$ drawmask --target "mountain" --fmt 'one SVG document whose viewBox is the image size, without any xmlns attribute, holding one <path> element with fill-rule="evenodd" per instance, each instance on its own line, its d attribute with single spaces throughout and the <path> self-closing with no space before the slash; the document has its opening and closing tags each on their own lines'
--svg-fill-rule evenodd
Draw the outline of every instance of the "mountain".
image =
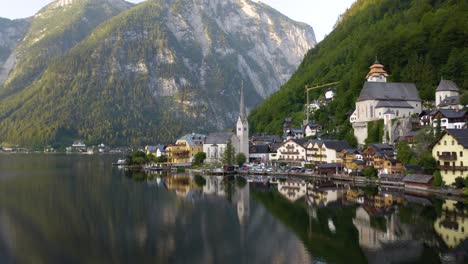
<svg viewBox="0 0 468 264">
<path fill-rule="evenodd" d="M 9 66 L 13 61 L 13 57 L 11 55 L 18 44 L 24 37 L 29 27 L 29 22 L 25 19 L 12 20 L 0 18 L 0 85 L 5 81 L 8 76 L 8 73 L 6 69 L 13 67 Z"/>
<path fill-rule="evenodd" d="M 4 97 L 17 91 L 33 83 L 43 72 L 51 61 L 58 58 L 90 34 L 98 25 L 112 17 L 131 7 L 132 5 L 122 0 L 58 0 L 48 5 L 39 11 L 36 15 L 29 19 L 31 21 L 27 33 L 10 56 L 8 64 L 4 66 L 3 75 L 8 75 L 8 79 L 4 80 L 0 79 L 0 85 L 4 82 L 4 88 L 0 90 L 0 97 Z"/>
<path fill-rule="evenodd" d="M 252 111 L 249 117 L 252 129 L 257 132 L 281 133 L 283 118 L 291 115 L 297 126 L 304 120 L 305 85 L 323 84 L 338 81 L 336 99 L 330 106 L 317 112 L 314 118 L 329 129 L 341 126 L 340 137 L 351 134 L 350 124 L 346 122 L 346 113 L 354 109 L 356 100 L 364 84 L 366 75 L 376 56 L 390 74 L 389 82 L 415 82 L 423 100 L 433 100 L 435 90 L 441 78 L 454 80 L 458 85 L 466 90 L 468 86 L 468 54 L 467 43 L 468 21 L 466 17 L 468 10 L 467 0 L 451 0 L 447 1 L 437 0 L 359 0 L 343 14 L 331 33 L 313 49 L 308 52 L 298 69 L 287 83 L 277 92 Z M 323 89 L 309 92 L 310 98 L 318 98 Z"/>
<path fill-rule="evenodd" d="M 82 138 L 91 143 L 105 142 L 109 144 L 143 144 L 161 141 L 169 142 L 186 132 L 209 132 L 233 127 L 238 114 L 240 88 L 243 82 L 246 98 L 246 105 L 250 109 L 278 89 L 293 73 L 307 51 L 315 45 L 315 37 L 311 26 L 293 21 L 266 5 L 245 0 L 148 0 L 110 19 L 99 26 L 87 37 L 61 56 L 49 63 L 40 78 L 30 85 L 0 100 L 0 142 L 33 146 L 55 143 L 69 144 L 72 139 Z"/>
</svg>

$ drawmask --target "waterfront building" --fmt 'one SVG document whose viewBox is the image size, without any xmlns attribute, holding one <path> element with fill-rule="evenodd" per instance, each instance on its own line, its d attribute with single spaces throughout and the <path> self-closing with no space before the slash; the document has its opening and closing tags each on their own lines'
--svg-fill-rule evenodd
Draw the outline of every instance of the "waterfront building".
<svg viewBox="0 0 468 264">
<path fill-rule="evenodd" d="M 172 164 L 189 164 L 193 162 L 194 156 L 198 153 L 203 151 L 203 145 L 206 139 L 206 135 L 191 133 L 184 136 L 177 140 L 175 144 L 167 146 L 166 150 L 168 162 Z"/>
<path fill-rule="evenodd" d="M 278 160 L 280 162 L 285 162 L 291 165 L 296 165 L 303 166 L 306 161 L 306 150 L 305 146 L 307 142 L 302 139 L 289 139 L 282 144 L 277 150 Z"/>
<path fill-rule="evenodd" d="M 460 177 L 468 177 L 468 129 L 449 129 L 442 132 L 442 133 L 431 146 L 432 148 L 432 155 L 436 161 L 442 177 L 446 184 L 451 184 L 455 182 L 455 178 Z"/>
<path fill-rule="evenodd" d="M 364 84 L 359 97 L 356 102 L 356 107 L 349 120 L 353 123 L 354 133 L 359 144 L 364 144 L 367 137 L 367 123 L 370 122 L 384 119 L 385 113 L 394 113 L 395 118 L 404 118 L 409 117 L 415 114 L 419 115 L 422 110 L 422 102 L 417 89 L 413 83 L 397 83 L 387 82 L 388 75 L 383 65 L 376 61 L 370 68 L 370 70 L 366 77 L 367 80 Z"/>
<path fill-rule="evenodd" d="M 251 145 L 249 149 L 249 153 L 250 157 L 249 161 L 252 162 L 262 163 L 266 163 L 270 161 L 269 160 L 270 149 L 269 145 Z"/>
<path fill-rule="evenodd" d="M 433 186 L 433 177 L 432 175 L 418 174 L 407 174 L 402 180 L 406 188 L 414 189 L 425 190 L 431 189 Z"/>
<path fill-rule="evenodd" d="M 235 154 L 238 153 L 239 145 L 239 138 L 232 132 L 219 132 L 215 133 L 210 133 L 207 137 L 205 142 L 203 145 L 203 150 L 206 154 L 206 158 L 205 162 L 210 164 L 217 163 L 221 163 L 228 143 L 230 141 L 234 149 Z"/>
</svg>

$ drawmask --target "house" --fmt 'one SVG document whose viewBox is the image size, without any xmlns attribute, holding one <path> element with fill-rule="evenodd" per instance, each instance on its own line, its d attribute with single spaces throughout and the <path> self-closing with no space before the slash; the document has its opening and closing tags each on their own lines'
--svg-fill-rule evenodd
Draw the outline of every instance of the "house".
<svg viewBox="0 0 468 264">
<path fill-rule="evenodd" d="M 355 135 L 359 144 L 364 144 L 367 137 L 367 122 L 385 119 L 383 114 L 390 111 L 395 113 L 395 118 L 409 117 L 415 114 L 419 115 L 422 111 L 422 102 L 417 89 L 413 83 L 395 83 L 387 82 L 388 75 L 383 65 L 376 61 L 371 67 L 366 79 L 367 79 L 356 102 L 356 108 L 350 119 L 353 125 Z"/>
<path fill-rule="evenodd" d="M 72 151 L 85 152 L 87 149 L 86 145 L 83 140 L 75 140 L 72 145 L 71 148 Z"/>
<path fill-rule="evenodd" d="M 292 128 L 288 130 L 284 133 L 283 139 L 284 137 L 284 140 L 295 139 L 303 139 L 304 137 L 304 131 L 302 129 Z"/>
<path fill-rule="evenodd" d="M 455 182 L 455 178 L 460 177 L 468 177 L 468 129 L 447 129 L 435 140 L 431 146 L 432 150 L 432 155 L 436 161 L 442 177 L 446 184 L 451 184 Z"/>
<path fill-rule="evenodd" d="M 325 100 L 330 101 L 332 101 L 334 99 L 336 92 L 336 88 L 328 88 L 325 92 L 324 94 Z"/>
<path fill-rule="evenodd" d="M 345 149 L 341 151 L 340 156 L 342 160 L 344 171 L 348 173 L 362 171 L 365 167 L 366 162 L 365 162 L 361 151 L 357 149 Z"/>
<path fill-rule="evenodd" d="M 351 147 L 349 145 L 346 141 L 340 140 L 310 140 L 306 146 L 307 150 L 307 161 L 314 164 L 329 163 L 342 163 L 342 157 L 340 154 L 340 152 Z"/>
<path fill-rule="evenodd" d="M 380 162 L 375 163 L 374 168 L 378 170 L 379 175 L 382 174 L 392 174 L 399 175 L 403 173 L 404 171 L 404 165 L 395 158 L 387 155 L 384 155 L 381 160 Z M 378 167 L 375 166 L 378 165 Z"/>
<path fill-rule="evenodd" d="M 277 143 L 281 143 L 284 141 L 277 135 L 260 135 L 256 134 L 258 135 L 252 135 L 250 141 L 252 145 L 269 145 Z"/>
<path fill-rule="evenodd" d="M 306 141 L 302 139 L 290 139 L 286 141 L 278 148 L 277 153 L 279 162 L 285 162 L 290 164 L 291 165 L 298 165 L 302 166 L 306 161 L 306 149 L 304 145 L 306 144 Z"/>
<path fill-rule="evenodd" d="M 388 144 L 370 144 L 363 152 L 364 161 L 366 162 L 366 166 L 369 167 L 379 167 L 381 162 L 383 162 L 384 156 L 390 157 L 390 158 L 395 156 L 395 154 L 394 150 L 392 146 Z"/>
<path fill-rule="evenodd" d="M 468 116 L 468 111 L 464 110 L 444 109 L 439 109 L 435 114 L 433 120 L 433 126 L 435 129 L 438 125 L 439 119 L 440 121 L 440 125 L 441 129 L 458 129 L 467 128 Z"/>
<path fill-rule="evenodd" d="M 278 151 L 279 147 L 281 147 L 282 143 L 275 143 L 270 145 L 270 151 L 268 160 L 272 163 L 277 162 L 279 160 L 279 156 Z"/>
<path fill-rule="evenodd" d="M 262 163 L 266 163 L 269 161 L 270 149 L 269 145 L 251 145 L 249 149 L 249 153 L 250 157 L 249 161 L 251 162 Z"/>
<path fill-rule="evenodd" d="M 420 122 L 421 126 L 432 126 L 433 124 L 434 117 L 437 112 L 437 110 L 424 110 L 419 114 Z"/>
<path fill-rule="evenodd" d="M 458 86 L 454 82 L 450 80 L 441 80 L 436 90 L 435 96 L 436 100 L 436 107 L 439 109 L 461 109 L 463 106 L 460 105 L 460 90 Z"/>
<path fill-rule="evenodd" d="M 328 175 L 341 174 L 343 170 L 343 164 L 339 163 L 323 163 L 317 165 L 317 170 L 319 175 Z"/>
<path fill-rule="evenodd" d="M 238 148 L 235 147 L 239 145 L 239 138 L 232 132 L 218 132 L 216 133 L 210 133 L 207 137 L 205 142 L 203 145 L 203 152 L 205 152 L 207 156 L 205 162 L 213 164 L 214 163 L 221 163 L 229 140 L 233 146 L 235 154 L 239 153 Z"/>
<path fill-rule="evenodd" d="M 409 174 L 404 177 L 402 181 L 404 182 L 405 188 L 415 189 L 422 190 L 427 190 L 432 188 L 433 186 L 433 177 L 432 175 L 418 174 Z"/>
<path fill-rule="evenodd" d="M 198 153 L 203 151 L 203 145 L 206 139 L 206 135 L 191 133 L 184 136 L 177 140 L 174 145 L 169 145 L 166 149 L 167 157 L 169 163 L 176 164 L 189 164 L 193 162 L 194 156 Z"/>
<path fill-rule="evenodd" d="M 314 122 L 315 121 L 310 121 L 309 123 L 305 125 L 303 130 L 304 132 L 305 137 L 313 137 L 317 136 L 318 133 L 322 130 L 322 126 L 321 125 Z"/>
</svg>

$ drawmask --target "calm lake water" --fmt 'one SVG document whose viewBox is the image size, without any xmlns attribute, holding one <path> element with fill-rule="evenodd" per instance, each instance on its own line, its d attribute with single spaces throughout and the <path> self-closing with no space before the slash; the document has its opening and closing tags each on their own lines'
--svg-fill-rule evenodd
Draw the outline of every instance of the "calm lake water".
<svg viewBox="0 0 468 264">
<path fill-rule="evenodd" d="M 468 205 L 462 202 L 406 194 L 393 190 L 384 190 L 374 187 L 339 186 L 331 184 L 318 185 L 292 179 L 273 184 L 220 177 L 202 177 L 185 174 L 153 175 L 126 172 L 111 165 L 119 156 L 38 155 L 0 155 L 0 263 L 397 263 L 461 263 L 468 250 Z"/>
</svg>

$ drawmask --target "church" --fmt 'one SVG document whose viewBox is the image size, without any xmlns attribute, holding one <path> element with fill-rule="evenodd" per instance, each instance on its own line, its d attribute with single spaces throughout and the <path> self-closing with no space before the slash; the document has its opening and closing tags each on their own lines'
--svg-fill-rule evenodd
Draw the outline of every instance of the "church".
<svg viewBox="0 0 468 264">
<path fill-rule="evenodd" d="M 221 163 L 228 141 L 230 141 L 235 151 L 235 154 L 242 153 L 246 156 L 246 160 L 249 161 L 249 127 L 244 100 L 244 90 L 242 84 L 240 94 L 240 105 L 239 116 L 237 120 L 236 129 L 236 133 L 230 132 L 226 132 L 210 133 L 207 137 L 205 142 L 203 146 L 203 152 L 205 152 L 207 156 L 205 162 L 213 164 L 214 163 Z"/>
<path fill-rule="evenodd" d="M 415 84 L 411 83 L 399 83 L 387 82 L 388 73 L 385 70 L 383 65 L 376 60 L 370 68 L 369 72 L 366 77 L 366 81 L 356 102 L 356 107 L 349 120 L 353 125 L 355 135 L 359 144 L 364 144 L 367 137 L 367 122 L 381 120 L 389 117 L 394 118 L 405 118 L 420 114 L 422 110 L 422 102 Z"/>
</svg>

